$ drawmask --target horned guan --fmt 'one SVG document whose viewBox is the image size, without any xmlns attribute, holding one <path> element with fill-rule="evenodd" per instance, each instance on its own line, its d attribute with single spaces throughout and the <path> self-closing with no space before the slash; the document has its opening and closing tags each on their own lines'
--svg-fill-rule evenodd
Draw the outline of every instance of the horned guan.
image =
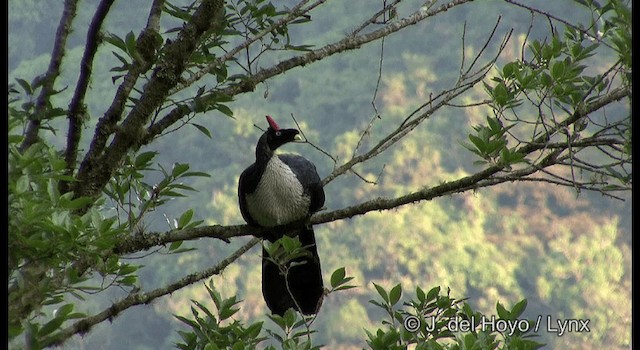
<svg viewBox="0 0 640 350">
<path fill-rule="evenodd" d="M 268 128 L 258 140 L 255 151 L 255 162 L 245 169 L 240 176 L 238 188 L 239 206 L 244 220 L 250 225 L 268 229 L 262 237 L 273 243 L 284 235 L 283 230 L 277 227 L 293 227 L 293 232 L 308 251 L 306 255 L 293 259 L 288 265 L 288 272 L 286 280 L 277 265 L 268 258 L 268 252 L 263 247 L 262 256 L 262 291 L 265 302 L 273 314 L 282 315 L 291 307 L 307 315 L 316 314 L 321 304 L 324 292 L 320 261 L 317 250 L 313 227 L 308 222 L 308 218 L 324 206 L 325 196 L 321 181 L 314 164 L 302 156 L 290 154 L 275 154 L 278 148 L 288 143 L 300 140 L 299 130 L 293 129 L 281 129 L 270 116 L 266 116 Z"/>
</svg>

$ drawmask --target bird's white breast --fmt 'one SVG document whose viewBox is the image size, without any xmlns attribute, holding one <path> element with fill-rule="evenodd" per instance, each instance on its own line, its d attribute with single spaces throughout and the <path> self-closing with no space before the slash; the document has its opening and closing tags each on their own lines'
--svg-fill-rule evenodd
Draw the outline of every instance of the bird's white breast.
<svg viewBox="0 0 640 350">
<path fill-rule="evenodd" d="M 302 186 L 291 169 L 276 156 L 275 154 L 269 161 L 255 191 L 246 195 L 247 208 L 252 218 L 262 226 L 267 227 L 271 227 L 286 224 L 303 219 L 308 213 L 310 202 L 310 198 L 304 195 Z"/>
</svg>

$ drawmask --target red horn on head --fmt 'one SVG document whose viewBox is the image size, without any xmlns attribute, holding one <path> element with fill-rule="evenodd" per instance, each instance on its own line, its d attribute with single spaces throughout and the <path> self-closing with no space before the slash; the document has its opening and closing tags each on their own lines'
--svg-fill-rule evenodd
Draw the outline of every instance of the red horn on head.
<svg viewBox="0 0 640 350">
<path fill-rule="evenodd" d="M 274 130 L 279 130 L 280 128 L 276 122 L 269 116 L 267 114 L 266 118 L 268 122 L 270 127 Z"/>
</svg>

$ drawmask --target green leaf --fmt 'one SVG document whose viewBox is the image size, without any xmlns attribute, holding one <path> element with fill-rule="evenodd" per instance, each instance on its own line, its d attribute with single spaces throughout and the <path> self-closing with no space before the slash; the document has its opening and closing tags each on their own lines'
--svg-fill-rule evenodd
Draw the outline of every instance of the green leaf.
<svg viewBox="0 0 640 350">
<path fill-rule="evenodd" d="M 214 343 L 207 343 L 204 348 L 204 350 L 219 350 L 219 347 Z"/>
<path fill-rule="evenodd" d="M 183 213 L 180 217 L 178 221 L 178 229 L 181 229 L 185 227 L 191 220 L 194 214 L 194 210 L 193 209 L 189 209 Z"/>
<path fill-rule="evenodd" d="M 509 320 L 511 319 L 511 315 L 510 314 L 503 305 L 499 302 L 497 302 L 496 310 L 500 319 Z"/>
<path fill-rule="evenodd" d="M 217 110 L 228 116 L 233 118 L 233 112 L 230 108 L 225 105 L 219 104 L 217 104 L 216 107 Z"/>
<path fill-rule="evenodd" d="M 126 36 L 125 38 L 126 50 L 129 54 L 129 55 L 134 56 L 136 52 L 136 41 L 135 34 L 131 30 Z"/>
<path fill-rule="evenodd" d="M 219 316 L 221 321 L 229 318 L 239 311 L 239 308 L 232 308 L 230 305 L 229 307 L 225 307 L 220 310 L 219 311 Z"/>
<path fill-rule="evenodd" d="M 185 163 L 174 163 L 172 170 L 172 177 L 177 178 L 182 174 L 186 172 L 190 168 L 189 164 Z"/>
<path fill-rule="evenodd" d="M 205 127 L 201 125 L 194 123 L 189 123 L 198 129 L 201 132 L 209 138 L 210 138 L 211 140 L 212 136 L 209 130 Z"/>
<path fill-rule="evenodd" d="M 295 51 L 302 51 L 306 52 L 308 51 L 312 51 L 314 45 L 292 45 L 288 44 L 284 46 L 286 47 L 284 48 Z"/>
<path fill-rule="evenodd" d="M 53 316 L 56 318 L 64 318 L 72 312 L 74 307 L 74 304 L 65 304 L 53 312 Z"/>
<path fill-rule="evenodd" d="M 184 174 L 183 173 L 182 177 L 211 177 L 211 175 L 207 173 L 203 172 L 188 172 Z"/>
<path fill-rule="evenodd" d="M 193 328 L 198 328 L 198 324 L 192 320 L 182 316 L 174 314 L 174 317 Z"/>
<path fill-rule="evenodd" d="M 16 183 L 16 193 L 19 194 L 26 192 L 29 188 L 30 184 L 29 177 L 28 175 L 24 175 L 20 176 Z"/>
<path fill-rule="evenodd" d="M 128 60 L 121 55 L 114 51 L 112 51 L 113 54 L 123 65 L 124 66 L 113 68 L 109 71 L 124 71 L 128 69 L 129 65 L 130 64 Z"/>
<path fill-rule="evenodd" d="M 510 314 L 513 318 L 517 318 L 523 313 L 526 308 L 527 304 L 527 299 L 524 299 L 519 302 L 515 304 L 510 313 Z"/>
<path fill-rule="evenodd" d="M 22 88 L 27 95 L 33 95 L 33 91 L 31 85 L 25 80 L 20 78 L 16 78 L 16 80 L 18 83 Z"/>
<path fill-rule="evenodd" d="M 473 333 L 466 333 L 468 334 L 464 335 L 464 348 L 469 349 L 473 349 L 476 344 L 477 339 L 475 334 Z"/>
<path fill-rule="evenodd" d="M 69 209 L 74 210 L 86 207 L 88 205 L 93 202 L 92 198 L 88 197 L 80 197 L 70 201 L 67 205 L 66 203 L 65 208 Z"/>
<path fill-rule="evenodd" d="M 429 302 L 433 300 L 438 296 L 441 289 L 440 285 L 436 287 L 433 287 L 427 294 L 427 296 L 426 301 Z"/>
<path fill-rule="evenodd" d="M 147 151 L 149 152 L 144 152 L 136 156 L 134 163 L 135 168 L 142 168 L 148 166 L 150 162 L 158 153 L 159 152 L 153 151 Z"/>
<path fill-rule="evenodd" d="M 335 288 L 334 287 L 334 291 L 346 290 L 349 289 L 355 288 L 358 286 L 352 285 L 342 285 Z M 346 283 L 352 279 L 354 278 L 352 277 L 348 277 L 345 281 L 344 283 Z"/>
<path fill-rule="evenodd" d="M 62 324 L 65 320 L 64 318 L 54 318 L 42 326 L 38 332 L 38 337 L 43 337 L 55 331 L 60 328 Z"/>
<path fill-rule="evenodd" d="M 223 64 L 224 65 L 213 67 L 213 73 L 214 71 L 216 77 L 216 81 L 219 83 L 223 83 L 227 78 L 228 73 L 227 68 L 227 66 Z"/>
<path fill-rule="evenodd" d="M 551 66 L 551 76 L 555 81 L 561 80 L 564 76 L 566 68 L 564 61 L 554 61 Z"/>
<path fill-rule="evenodd" d="M 55 203 L 57 202 L 60 196 L 60 194 L 58 190 L 58 185 L 56 181 L 50 178 L 48 181 L 47 191 L 49 195 L 50 200 Z"/>
<path fill-rule="evenodd" d="M 396 304 L 400 299 L 402 292 L 401 284 L 399 283 L 390 290 L 389 295 L 389 302 L 392 306 Z"/>
<path fill-rule="evenodd" d="M 109 35 L 103 37 L 103 40 L 117 47 L 123 51 L 126 51 L 126 45 L 123 39 L 122 40 L 119 36 L 110 33 Z"/>
<path fill-rule="evenodd" d="M 292 327 L 294 324 L 296 320 L 297 312 L 296 312 L 291 308 L 287 310 L 284 315 L 283 318 L 287 327 Z"/>
<path fill-rule="evenodd" d="M 23 328 L 20 324 L 16 324 L 10 323 L 8 325 L 8 336 L 9 340 L 10 340 L 23 333 L 24 329 Z"/>
<path fill-rule="evenodd" d="M 285 330 L 286 326 L 286 321 L 285 321 L 283 316 L 267 314 L 267 317 L 278 326 L 281 330 Z"/>
<path fill-rule="evenodd" d="M 426 296 L 423 290 L 418 286 L 416 288 L 416 296 L 418 300 L 420 303 L 424 303 L 426 299 Z"/>
<path fill-rule="evenodd" d="M 516 62 L 510 62 L 505 65 L 502 72 L 504 78 L 509 78 L 514 77 L 519 68 L 519 64 Z"/>
<path fill-rule="evenodd" d="M 500 83 L 494 88 L 493 92 L 493 96 L 495 101 L 499 106 L 505 106 L 510 98 L 510 96 L 509 91 L 504 83 Z"/>
<path fill-rule="evenodd" d="M 132 275 L 129 275 L 118 280 L 119 283 L 130 286 L 135 284 L 137 280 L 137 277 Z"/>
<path fill-rule="evenodd" d="M 169 247 L 169 251 L 173 251 L 179 248 L 183 243 L 183 241 L 174 241 L 176 242 L 172 242 Z"/>
<path fill-rule="evenodd" d="M 183 9 L 168 2 L 166 2 L 163 11 L 167 13 L 171 16 L 182 20 L 188 23 L 191 19 L 191 14 L 187 11 L 183 10 Z"/>
<path fill-rule="evenodd" d="M 8 138 L 8 143 L 11 144 L 17 144 L 22 142 L 24 138 L 24 136 L 20 135 L 9 135 Z"/>
<path fill-rule="evenodd" d="M 128 264 L 124 264 L 122 265 L 121 265 L 118 271 L 118 274 L 121 275 L 128 275 L 138 270 L 138 266 Z"/>
<path fill-rule="evenodd" d="M 374 282 L 373 281 L 374 286 L 376 289 L 378 293 L 387 304 L 389 303 L 389 297 L 387 293 L 384 289 L 384 288 L 378 285 Z"/>
<path fill-rule="evenodd" d="M 249 338 L 257 338 L 259 335 L 261 331 L 263 324 L 262 320 L 259 322 L 250 325 L 245 331 L 245 336 Z"/>
<path fill-rule="evenodd" d="M 483 140 L 477 136 L 472 134 L 469 134 L 469 139 L 474 145 L 481 154 L 486 154 L 487 152 L 487 145 L 484 140 Z"/>
<path fill-rule="evenodd" d="M 342 267 L 337 269 L 332 273 L 330 280 L 331 286 L 333 288 L 339 286 L 346 276 L 345 267 Z"/>
</svg>

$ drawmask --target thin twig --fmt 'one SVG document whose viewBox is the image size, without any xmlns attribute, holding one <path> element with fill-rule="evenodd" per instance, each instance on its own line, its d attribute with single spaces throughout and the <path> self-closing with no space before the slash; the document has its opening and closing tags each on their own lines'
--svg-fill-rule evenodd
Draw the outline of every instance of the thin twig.
<svg viewBox="0 0 640 350">
<path fill-rule="evenodd" d="M 358 26 L 358 27 L 351 32 L 350 36 L 353 37 L 357 36 L 358 34 L 368 26 L 372 24 L 376 24 L 379 17 L 385 15 L 392 9 L 396 7 L 402 0 L 395 0 L 390 4 L 384 4 L 382 9 L 377 12 Z M 383 23 L 388 22 L 384 18 Z"/>
<path fill-rule="evenodd" d="M 332 155 L 327 151 L 316 145 L 307 138 L 303 130 L 300 126 L 292 112 L 291 116 L 293 120 L 301 134 L 304 139 L 305 143 L 309 144 L 314 148 L 328 157 L 334 162 L 334 169 L 336 168 L 338 160 Z M 367 179 L 363 176 L 353 169 L 350 169 L 351 172 L 359 178 L 366 183 L 373 184 L 377 183 Z"/>
<path fill-rule="evenodd" d="M 371 119 L 366 127 L 362 132 L 358 141 L 352 152 L 352 158 L 356 155 L 365 137 L 369 135 L 372 127 L 376 119 L 380 119 L 382 118 L 378 110 L 375 102 L 378 94 L 382 75 L 384 55 L 384 41 L 385 39 L 384 36 L 381 40 L 380 55 L 378 66 L 377 79 L 372 99 L 370 103 L 374 111 L 374 115 Z"/>
<path fill-rule="evenodd" d="M 599 37 L 589 34 L 588 31 L 571 23 L 570 22 L 559 17 L 546 12 L 534 7 L 523 4 L 514 0 L 506 0 L 504 1 L 511 4 L 528 10 L 532 13 L 536 13 L 540 14 L 544 16 L 550 20 L 552 19 L 563 24 L 568 27 L 578 31 L 583 35 L 591 39 L 596 41 L 601 44 L 615 50 L 611 45 L 604 41 Z"/>
<path fill-rule="evenodd" d="M 337 159 L 328 152 L 316 145 L 312 142 L 310 140 L 304 133 L 303 129 L 298 122 L 293 113 L 291 113 L 291 116 L 305 142 L 311 146 L 331 159 L 334 163 L 335 164 L 337 164 Z"/>
</svg>

